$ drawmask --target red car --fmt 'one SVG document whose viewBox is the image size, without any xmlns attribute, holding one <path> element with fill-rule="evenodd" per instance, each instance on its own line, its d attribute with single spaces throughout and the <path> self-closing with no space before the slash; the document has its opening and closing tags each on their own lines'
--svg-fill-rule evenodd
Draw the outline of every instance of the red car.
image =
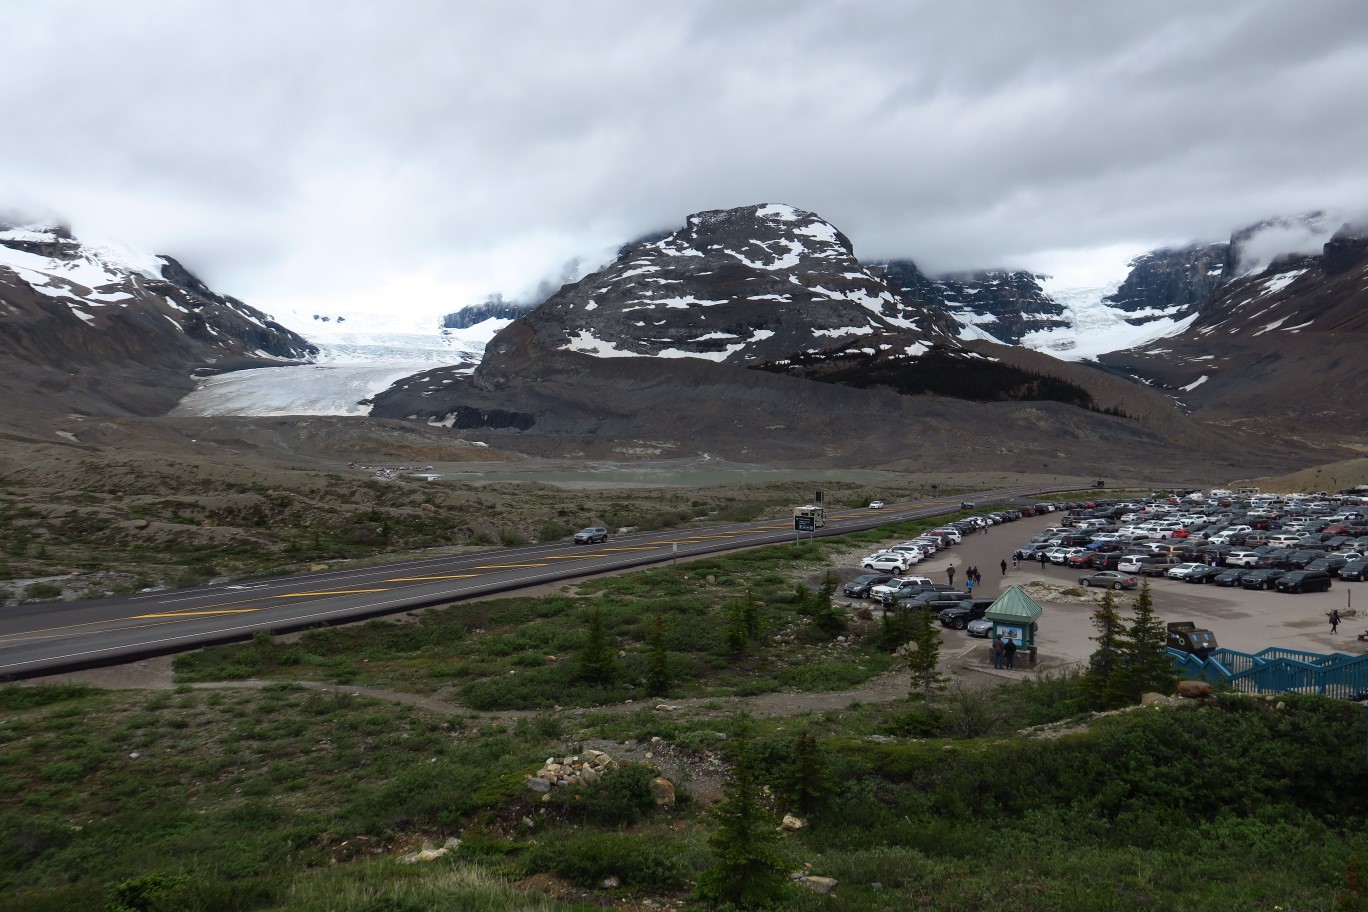
<svg viewBox="0 0 1368 912">
<path fill-rule="evenodd" d="M 1074 555 L 1067 558 L 1066 562 L 1069 567 L 1078 568 L 1091 568 L 1094 563 L 1095 554 L 1089 553 L 1088 554 Z"/>
</svg>

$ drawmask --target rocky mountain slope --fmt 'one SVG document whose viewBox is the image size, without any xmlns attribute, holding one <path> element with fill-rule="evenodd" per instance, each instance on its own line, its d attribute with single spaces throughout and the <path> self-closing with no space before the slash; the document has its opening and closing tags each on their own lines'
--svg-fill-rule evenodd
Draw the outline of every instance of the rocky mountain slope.
<svg viewBox="0 0 1368 912">
<path fill-rule="evenodd" d="M 6 420 L 23 424 L 25 416 L 69 412 L 94 415 L 157 414 L 170 408 L 193 386 L 191 371 L 199 369 L 225 370 L 247 366 L 309 360 L 316 350 L 304 339 L 237 299 L 214 292 L 173 258 L 140 255 L 112 246 L 84 245 L 65 229 L 0 226 L 0 357 L 6 368 L 0 376 L 0 390 L 7 398 Z"/>
<path fill-rule="evenodd" d="M 1209 460 L 1214 449 L 1228 448 L 1281 464 L 1289 454 L 1256 441 L 1235 443 L 1219 432 L 1184 441 L 1180 421 L 1167 426 L 1149 417 L 1177 409 L 1161 396 L 1148 396 L 1144 417 L 1100 413 L 1083 384 L 1051 375 L 1049 357 L 1026 369 L 994 354 L 966 350 L 946 316 L 926 306 L 928 287 L 911 264 L 864 267 L 844 235 L 814 214 L 775 204 L 693 214 L 679 231 L 627 246 L 616 262 L 561 291 L 496 335 L 472 378 L 450 369 L 430 370 L 408 378 L 376 397 L 372 415 L 517 436 L 519 450 L 582 456 L 710 452 L 728 459 L 921 468 L 954 464 L 1039 470 L 1065 464 L 1115 477 L 1117 454 L 1171 453 Z M 984 382 L 1013 384 L 1007 396 L 967 389 Z M 919 384 L 933 374 L 951 382 L 930 390 Z M 1031 290 L 999 279 L 1023 297 Z M 1101 373 L 1078 366 L 1102 386 Z M 1038 396 L 1047 386 L 1064 392 Z"/>
<path fill-rule="evenodd" d="M 1152 385 L 1179 399 L 1195 416 L 1228 424 L 1298 435 L 1316 441 L 1335 439 L 1368 443 L 1362 430 L 1368 423 L 1368 375 L 1361 358 L 1368 340 L 1368 232 L 1346 226 L 1324 245 L 1320 254 L 1283 257 L 1259 272 L 1238 277 L 1217 288 L 1199 304 L 1191 322 L 1182 332 L 1140 347 L 1102 356 L 1102 365 Z"/>
</svg>

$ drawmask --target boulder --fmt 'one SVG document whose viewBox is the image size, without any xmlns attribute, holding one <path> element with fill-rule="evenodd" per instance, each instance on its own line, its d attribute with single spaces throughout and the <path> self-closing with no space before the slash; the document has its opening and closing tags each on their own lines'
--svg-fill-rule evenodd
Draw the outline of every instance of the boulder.
<svg viewBox="0 0 1368 912">
<path fill-rule="evenodd" d="M 1167 696 L 1153 692 L 1148 692 L 1141 695 L 1140 703 L 1145 706 L 1167 702 Z"/>
<path fill-rule="evenodd" d="M 541 793 L 548 793 L 551 789 L 553 784 L 549 780 L 538 777 L 530 777 L 526 782 L 527 787 L 534 792 Z"/>
<path fill-rule="evenodd" d="M 822 895 L 830 894 L 838 884 L 837 880 L 829 877 L 815 876 L 809 875 L 799 881 L 817 894 Z"/>
<path fill-rule="evenodd" d="M 650 781 L 650 788 L 651 794 L 657 806 L 664 808 L 671 808 L 675 805 L 676 799 L 675 788 L 669 780 L 662 777 L 658 777 Z"/>
<path fill-rule="evenodd" d="M 1213 690 L 1211 684 L 1205 681 L 1195 680 L 1186 680 L 1178 682 L 1177 691 L 1179 695 L 1185 698 L 1192 699 L 1207 697 L 1211 695 Z"/>
<path fill-rule="evenodd" d="M 781 831 L 792 832 L 806 827 L 807 823 L 803 819 L 790 814 L 785 814 L 779 828 Z"/>
</svg>

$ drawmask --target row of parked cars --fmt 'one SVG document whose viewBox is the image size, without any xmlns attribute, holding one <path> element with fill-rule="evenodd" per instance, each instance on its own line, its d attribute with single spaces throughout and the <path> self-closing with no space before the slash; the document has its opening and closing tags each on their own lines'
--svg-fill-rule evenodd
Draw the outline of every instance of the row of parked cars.
<svg viewBox="0 0 1368 912">
<path fill-rule="evenodd" d="M 1185 502 L 1177 498 L 1124 503 L 1102 501 L 1068 512 L 1059 526 L 1049 529 L 1015 552 L 1018 560 L 1035 560 L 1095 571 L 1079 578 L 1080 584 L 1121 589 L 1138 586 L 1137 576 L 1166 577 L 1197 584 L 1207 583 L 1295 593 L 1329 590 L 1333 579 L 1362 581 L 1368 571 L 1368 517 L 1358 498 L 1333 498 L 1327 495 L 1315 498 L 1204 498 L 1199 502 Z"/>
<path fill-rule="evenodd" d="M 949 583 L 936 583 L 928 577 L 908 574 L 909 568 L 929 556 L 960 543 L 965 535 L 981 531 L 988 526 L 1013 522 L 1025 516 L 1052 509 L 1053 505 L 1042 505 L 975 515 L 942 526 L 912 540 L 887 547 L 861 560 L 862 567 L 871 572 L 860 575 L 845 584 L 842 591 L 845 597 L 878 601 L 887 611 L 906 610 L 926 610 L 932 612 L 944 627 L 969 631 L 971 635 L 990 636 L 992 624 L 984 620 L 984 615 L 994 599 L 977 598 Z"/>
</svg>

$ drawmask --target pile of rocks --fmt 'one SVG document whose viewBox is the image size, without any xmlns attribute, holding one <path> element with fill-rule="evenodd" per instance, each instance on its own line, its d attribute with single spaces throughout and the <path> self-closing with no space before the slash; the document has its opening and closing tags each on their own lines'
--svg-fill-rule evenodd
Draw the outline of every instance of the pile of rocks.
<svg viewBox="0 0 1368 912">
<path fill-rule="evenodd" d="M 584 784 L 594 781 L 599 776 L 617 767 L 617 762 L 605 752 L 596 750 L 586 750 L 583 756 L 569 756 L 562 758 L 550 757 L 536 773 L 527 779 L 527 786 L 533 791 L 545 794 L 550 792 L 553 788 Z"/>
</svg>

